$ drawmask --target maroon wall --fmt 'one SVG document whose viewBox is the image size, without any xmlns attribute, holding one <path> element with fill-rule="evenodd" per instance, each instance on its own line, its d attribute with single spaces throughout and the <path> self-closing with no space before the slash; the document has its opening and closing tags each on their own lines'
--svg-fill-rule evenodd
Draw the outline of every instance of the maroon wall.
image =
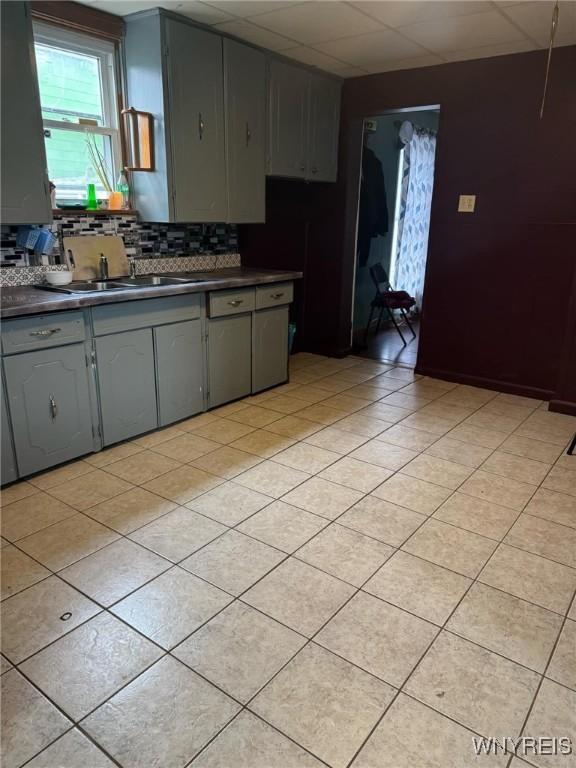
<svg viewBox="0 0 576 768">
<path fill-rule="evenodd" d="M 355 249 L 355 229 L 363 117 L 401 108 L 440 104 L 441 111 L 418 371 L 548 398 L 556 395 L 561 369 L 565 379 L 576 380 L 576 360 L 564 359 L 575 352 L 569 337 L 575 309 L 569 308 L 576 266 L 576 46 L 554 50 L 546 112 L 543 121 L 538 116 L 547 53 L 541 51 L 357 78 L 344 82 L 338 185 L 318 185 L 276 181 L 268 190 L 269 219 L 264 227 L 241 228 L 241 251 L 246 263 L 272 266 L 277 256 L 266 245 L 276 240 L 289 243 L 290 207 L 298 204 L 305 243 L 306 293 L 304 302 L 305 330 L 301 337 L 306 348 L 340 354 L 349 350 Z M 475 214 L 457 214 L 458 194 L 477 195 Z M 285 231 L 281 234 L 277 223 L 283 215 Z"/>
</svg>

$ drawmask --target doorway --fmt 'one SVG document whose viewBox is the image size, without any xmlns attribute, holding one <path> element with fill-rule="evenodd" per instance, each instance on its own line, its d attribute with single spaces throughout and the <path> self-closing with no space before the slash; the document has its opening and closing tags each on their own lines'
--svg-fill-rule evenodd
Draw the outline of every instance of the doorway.
<svg viewBox="0 0 576 768">
<path fill-rule="evenodd" d="M 423 296 L 434 173 L 434 164 L 440 113 L 439 105 L 414 109 L 405 109 L 367 117 L 364 121 L 361 180 L 359 193 L 353 323 L 353 347 L 356 355 L 413 367 L 416 363 Z M 403 310 L 383 307 L 381 302 L 372 309 L 376 293 L 375 273 L 379 264 L 380 294 L 390 291 L 402 291 L 414 301 L 402 301 Z M 383 302 L 390 307 L 400 303 L 398 294 L 392 301 L 392 294 Z"/>
</svg>

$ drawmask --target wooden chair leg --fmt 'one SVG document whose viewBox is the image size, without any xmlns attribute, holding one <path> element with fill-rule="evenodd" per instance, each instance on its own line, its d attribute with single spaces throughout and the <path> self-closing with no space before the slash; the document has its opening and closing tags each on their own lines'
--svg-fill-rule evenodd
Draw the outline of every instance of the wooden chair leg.
<svg viewBox="0 0 576 768">
<path fill-rule="evenodd" d="M 576 448 L 576 433 L 567 451 L 568 456 L 569 455 L 573 455 Z"/>
</svg>

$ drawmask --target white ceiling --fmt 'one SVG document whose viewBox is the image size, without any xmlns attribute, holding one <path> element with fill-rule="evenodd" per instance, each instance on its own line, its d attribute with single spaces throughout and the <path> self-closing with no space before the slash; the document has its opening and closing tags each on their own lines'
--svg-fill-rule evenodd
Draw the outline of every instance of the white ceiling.
<svg viewBox="0 0 576 768">
<path fill-rule="evenodd" d="M 547 47 L 554 0 L 508 0 L 497 2 L 478 0 L 367 0 L 355 2 L 336 2 L 332 0 L 307 0 L 296 2 L 280 0 L 148 0 L 83 0 L 89 5 L 119 15 L 161 6 L 270 50 L 343 77 L 347 77 L 520 52 Z M 555 45 L 576 44 L 576 0 L 564 0 L 560 5 L 560 15 Z"/>
</svg>

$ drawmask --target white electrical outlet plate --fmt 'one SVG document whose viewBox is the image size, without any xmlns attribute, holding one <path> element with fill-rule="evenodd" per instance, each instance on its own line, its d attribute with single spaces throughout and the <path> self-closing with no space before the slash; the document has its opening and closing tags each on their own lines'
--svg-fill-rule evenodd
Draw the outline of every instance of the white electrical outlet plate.
<svg viewBox="0 0 576 768">
<path fill-rule="evenodd" d="M 458 212 L 473 213 L 475 209 L 476 195 L 460 195 L 459 198 L 458 208 Z"/>
</svg>

